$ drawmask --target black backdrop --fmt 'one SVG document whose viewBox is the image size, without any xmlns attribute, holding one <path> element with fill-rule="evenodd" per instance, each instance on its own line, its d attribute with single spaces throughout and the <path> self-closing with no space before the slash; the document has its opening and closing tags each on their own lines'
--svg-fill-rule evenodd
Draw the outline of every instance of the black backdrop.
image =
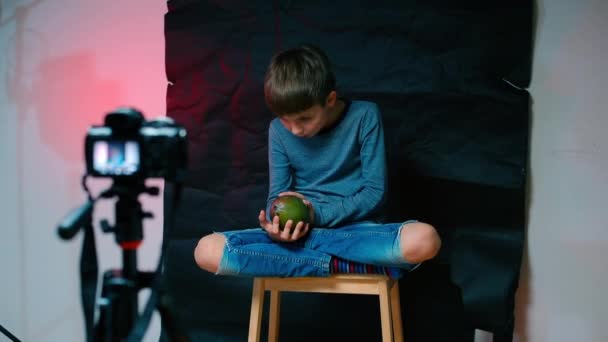
<svg viewBox="0 0 608 342">
<path fill-rule="evenodd" d="M 439 258 L 424 265 L 400 283 L 406 338 L 410 341 L 471 341 L 474 327 L 494 332 L 498 339 L 510 340 L 513 327 L 514 295 L 518 281 L 525 226 L 525 186 L 528 151 L 529 93 L 533 2 L 513 1 L 500 5 L 479 1 L 371 1 L 337 0 L 332 1 L 208 0 L 172 1 L 165 19 L 167 91 L 167 114 L 188 129 L 190 162 L 184 194 L 170 238 L 166 277 L 178 319 L 194 340 L 243 341 L 247 333 L 252 279 L 214 276 L 197 269 L 192 256 L 198 238 L 211 232 L 258 226 L 257 213 L 264 205 L 268 187 L 266 129 L 272 117 L 263 103 L 263 74 L 273 52 L 305 42 L 317 44 L 327 52 L 335 67 L 340 95 L 374 101 L 380 105 L 385 125 L 389 170 L 388 216 L 392 222 L 414 218 L 435 224 L 445 242 Z M 330 340 L 373 341 L 381 339 L 377 299 L 365 296 L 310 294 L 286 294 L 282 305 L 282 339 L 288 341 Z M 171 198 L 172 187 L 166 186 L 166 198 Z"/>
</svg>

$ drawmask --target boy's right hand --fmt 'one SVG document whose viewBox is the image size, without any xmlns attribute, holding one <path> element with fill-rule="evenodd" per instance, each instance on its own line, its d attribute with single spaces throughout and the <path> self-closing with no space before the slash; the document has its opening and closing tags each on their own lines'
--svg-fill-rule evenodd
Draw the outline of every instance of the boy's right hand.
<svg viewBox="0 0 608 342">
<path fill-rule="evenodd" d="M 301 238 L 307 234 L 309 230 L 309 223 L 305 223 L 301 221 L 294 225 L 292 220 L 287 221 L 283 230 L 279 230 L 279 217 L 275 216 L 271 222 L 267 220 L 265 211 L 261 210 L 259 215 L 259 219 L 260 225 L 269 235 L 273 240 L 283 242 L 292 242 L 297 240 Z"/>
</svg>

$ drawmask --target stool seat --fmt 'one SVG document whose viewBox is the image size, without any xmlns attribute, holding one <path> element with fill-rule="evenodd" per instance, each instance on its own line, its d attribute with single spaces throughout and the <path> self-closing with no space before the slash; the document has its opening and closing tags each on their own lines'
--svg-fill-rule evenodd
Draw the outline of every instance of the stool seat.
<svg viewBox="0 0 608 342">
<path fill-rule="evenodd" d="M 280 307 L 280 292 L 306 292 L 375 295 L 379 296 L 382 336 L 382 342 L 403 341 L 400 301 L 399 297 L 398 280 L 390 278 L 386 275 L 368 274 L 338 274 L 327 277 L 292 277 L 288 278 L 274 277 L 254 277 L 248 342 L 260 341 L 260 333 L 265 291 L 271 291 L 270 304 L 268 341 L 277 342 L 279 337 Z"/>
</svg>

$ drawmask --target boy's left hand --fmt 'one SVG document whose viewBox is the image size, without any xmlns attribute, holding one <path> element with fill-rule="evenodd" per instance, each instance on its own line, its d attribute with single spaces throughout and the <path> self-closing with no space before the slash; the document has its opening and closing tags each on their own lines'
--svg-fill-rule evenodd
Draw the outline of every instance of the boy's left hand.
<svg viewBox="0 0 608 342">
<path fill-rule="evenodd" d="M 283 229 L 279 229 L 279 217 L 275 216 L 270 222 L 266 218 L 266 214 L 264 210 L 261 210 L 259 216 L 260 226 L 267 232 L 271 239 L 282 242 L 291 242 L 296 241 L 303 237 L 308 233 L 310 224 L 299 221 L 296 225 L 292 220 L 288 220 Z"/>
</svg>

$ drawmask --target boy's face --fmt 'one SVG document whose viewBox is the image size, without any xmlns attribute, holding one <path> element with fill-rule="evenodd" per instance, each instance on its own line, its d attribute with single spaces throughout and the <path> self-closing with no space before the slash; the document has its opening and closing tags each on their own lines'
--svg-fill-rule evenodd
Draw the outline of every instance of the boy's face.
<svg viewBox="0 0 608 342">
<path fill-rule="evenodd" d="M 334 91 L 328 97 L 325 106 L 315 105 L 304 111 L 279 117 L 281 122 L 285 128 L 295 135 L 302 138 L 309 138 L 314 136 L 319 133 L 322 129 L 330 124 L 334 118 L 335 114 L 336 96 Z"/>
<path fill-rule="evenodd" d="M 296 136 L 304 138 L 309 138 L 317 134 L 325 125 L 328 117 L 327 108 L 316 105 L 304 111 L 280 117 L 280 120 L 284 127 Z"/>
</svg>

